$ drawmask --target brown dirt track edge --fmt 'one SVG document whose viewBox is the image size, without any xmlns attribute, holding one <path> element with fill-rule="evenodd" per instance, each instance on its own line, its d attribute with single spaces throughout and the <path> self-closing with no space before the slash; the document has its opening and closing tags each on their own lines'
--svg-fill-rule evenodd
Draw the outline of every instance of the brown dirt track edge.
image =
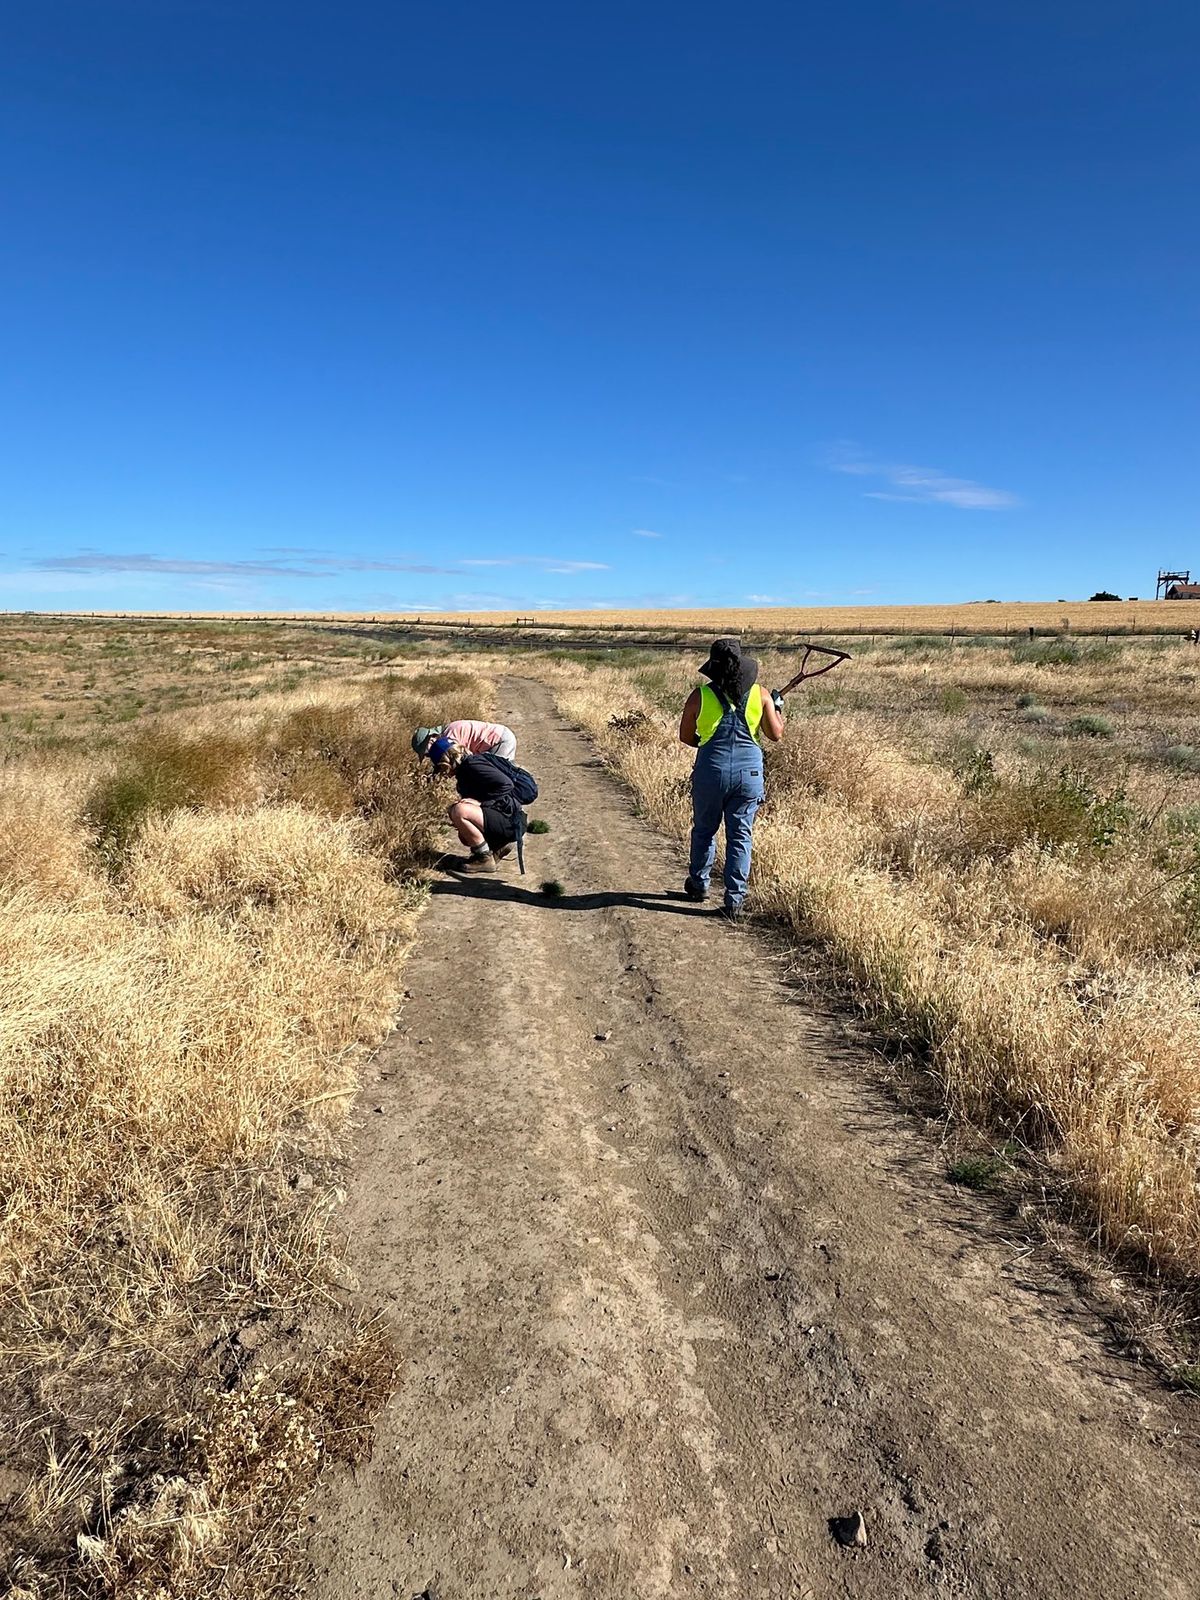
<svg viewBox="0 0 1200 1600">
<path fill-rule="evenodd" d="M 361 1097 L 349 1197 L 350 1261 L 367 1304 L 383 1307 L 402 1358 L 398 1390 L 378 1421 L 372 1459 L 332 1477 L 315 1506 L 310 1552 L 319 1600 L 435 1594 L 446 1600 L 758 1596 L 892 1600 L 935 1593 L 1001 1600 L 1193 1600 L 1200 1591 L 1197 1403 L 1170 1393 L 1105 1347 L 1102 1327 L 1068 1288 L 1005 1242 L 987 1200 L 951 1188 L 928 1135 L 874 1087 L 861 1044 L 796 1000 L 759 939 L 682 900 L 679 852 L 650 831 L 538 684 L 508 679 L 498 714 L 518 730 L 522 759 L 540 777 L 549 835 L 529 839 L 529 877 L 508 861 L 497 880 L 438 882 L 408 969 L 404 1015 Z M 828 1519 L 862 1510 L 867 1545 L 840 1547 Z M 558 900 L 537 892 L 543 877 L 565 883 Z"/>
</svg>

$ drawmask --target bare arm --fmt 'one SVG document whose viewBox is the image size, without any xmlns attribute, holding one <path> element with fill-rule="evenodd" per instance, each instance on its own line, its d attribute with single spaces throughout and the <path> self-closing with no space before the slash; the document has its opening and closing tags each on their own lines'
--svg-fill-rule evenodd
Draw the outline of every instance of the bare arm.
<svg viewBox="0 0 1200 1600">
<path fill-rule="evenodd" d="M 772 742 L 779 742 L 784 737 L 784 720 L 782 714 L 777 710 L 767 691 L 763 691 L 762 717 L 759 730 Z"/>
<path fill-rule="evenodd" d="M 685 702 L 679 728 L 679 740 L 685 745 L 694 748 L 698 746 L 697 723 L 701 702 L 701 689 L 695 688 Z"/>
</svg>

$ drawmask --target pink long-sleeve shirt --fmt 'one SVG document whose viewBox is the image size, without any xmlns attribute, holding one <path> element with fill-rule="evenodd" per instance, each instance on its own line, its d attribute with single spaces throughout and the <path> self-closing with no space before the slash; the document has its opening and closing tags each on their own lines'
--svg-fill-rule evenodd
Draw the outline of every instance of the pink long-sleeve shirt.
<svg viewBox="0 0 1200 1600">
<path fill-rule="evenodd" d="M 501 724 L 470 720 L 453 721 L 444 727 L 443 734 L 471 754 L 496 754 L 512 760 L 516 757 L 516 738 L 512 730 Z"/>
</svg>

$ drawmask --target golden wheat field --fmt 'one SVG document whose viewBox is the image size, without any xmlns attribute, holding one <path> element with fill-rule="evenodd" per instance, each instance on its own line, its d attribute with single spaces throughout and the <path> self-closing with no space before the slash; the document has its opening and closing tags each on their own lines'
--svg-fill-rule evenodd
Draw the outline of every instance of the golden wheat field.
<svg viewBox="0 0 1200 1600">
<path fill-rule="evenodd" d="M 1200 626 L 1200 601 L 1079 602 L 1000 602 L 937 606 L 847 606 L 691 609 L 652 611 L 540 611 L 529 618 L 536 627 L 602 628 L 615 627 L 646 632 L 711 631 L 715 636 L 726 632 L 765 638 L 780 633 L 913 633 L 957 631 L 961 633 L 1020 633 L 1029 630 L 1077 633 L 1188 631 Z M 481 625 L 512 624 L 514 612 L 472 613 L 472 622 Z M 443 614 L 439 619 L 425 613 L 424 621 L 462 622 L 462 614 Z"/>
<path fill-rule="evenodd" d="M 786 741 L 767 755 L 768 798 L 756 829 L 750 906 L 829 955 L 847 991 L 882 1032 L 901 1042 L 959 1122 L 984 1132 L 991 1150 L 978 1170 L 983 1179 L 1018 1160 L 1032 1167 L 1104 1246 L 1193 1288 L 1200 1269 L 1200 818 L 1200 651 L 1184 642 L 1031 641 L 955 644 L 945 639 L 898 639 L 859 650 L 852 661 L 789 698 Z M 691 825 L 687 782 L 693 756 L 676 741 L 679 706 L 695 678 L 695 655 L 570 659 L 561 653 L 542 666 L 566 715 L 590 734 L 655 823 L 681 838 Z M 790 677 L 795 662 L 766 655 L 763 682 Z"/>
<path fill-rule="evenodd" d="M 1185 633 L 1200 626 L 1200 600 L 1092 602 L 1082 598 L 1053 601 L 1013 602 L 976 602 L 942 605 L 883 605 L 632 610 L 538 610 L 529 614 L 512 611 L 378 613 L 369 619 L 360 613 L 287 613 L 260 620 L 268 623 L 343 622 L 360 627 L 369 622 L 419 622 L 508 628 L 520 621 L 536 629 L 624 629 L 670 635 L 684 631 L 730 632 L 761 638 L 794 633 L 903 634 L 933 632 L 1020 634 L 1031 628 L 1047 633 Z M 226 619 L 241 625 L 227 613 L 211 613 L 211 621 Z"/>
<path fill-rule="evenodd" d="M 441 811 L 408 751 L 410 728 L 443 708 L 487 710 L 491 687 L 477 676 L 427 667 L 399 675 L 309 644 L 299 657 L 282 629 L 275 654 L 262 634 L 72 632 L 74 651 L 57 629 L 24 623 L 7 638 L 0 774 L 0 1397 L 7 1425 L 0 1443 L 0 1577 L 13 1595 L 195 1599 L 285 1585 L 299 1509 L 329 1455 L 350 1453 L 391 1379 L 388 1349 L 378 1330 L 336 1311 L 327 1289 L 339 1270 L 329 1238 L 338 1205 L 339 1130 L 365 1054 L 388 1032 L 422 894 L 419 876 Z M 259 1335 L 265 1317 L 300 1328 L 284 1356 L 263 1359 Z"/>
</svg>

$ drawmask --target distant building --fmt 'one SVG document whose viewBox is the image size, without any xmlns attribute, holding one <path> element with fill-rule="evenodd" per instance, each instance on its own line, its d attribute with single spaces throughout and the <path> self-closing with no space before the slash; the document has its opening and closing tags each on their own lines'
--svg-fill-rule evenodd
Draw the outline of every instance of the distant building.
<svg viewBox="0 0 1200 1600">
<path fill-rule="evenodd" d="M 1190 570 L 1177 569 L 1160 569 L 1157 576 L 1155 598 L 1178 599 L 1200 599 L 1200 584 L 1192 583 Z"/>
</svg>

